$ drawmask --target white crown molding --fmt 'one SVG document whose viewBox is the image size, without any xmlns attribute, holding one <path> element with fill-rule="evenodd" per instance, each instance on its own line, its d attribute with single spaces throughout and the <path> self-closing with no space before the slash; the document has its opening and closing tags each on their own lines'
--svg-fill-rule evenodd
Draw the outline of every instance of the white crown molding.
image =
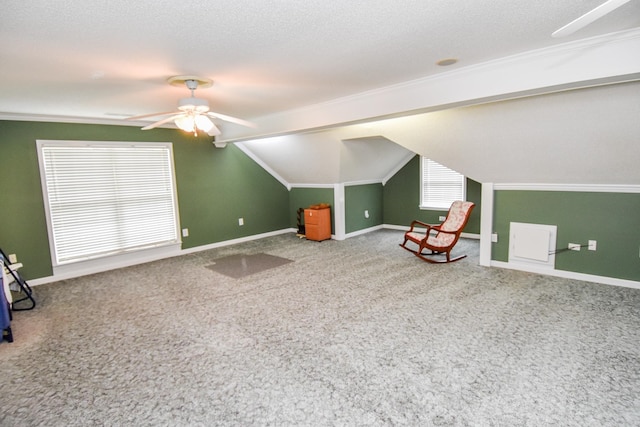
<svg viewBox="0 0 640 427">
<path fill-rule="evenodd" d="M 333 189 L 335 188 L 334 184 L 323 184 L 303 183 L 293 183 L 289 185 L 292 187 L 290 188 L 324 188 Z"/>
<path fill-rule="evenodd" d="M 123 118 L 118 119 L 116 118 L 103 118 L 71 116 L 44 115 L 42 114 L 31 114 L 0 112 L 0 120 L 15 121 L 28 121 L 35 122 L 58 123 L 86 124 L 107 125 L 112 125 L 136 127 L 142 127 L 148 125 L 148 122 L 132 121 L 128 121 Z M 176 129 L 175 125 L 169 124 L 161 125 L 157 128 L 169 128 Z"/>
<path fill-rule="evenodd" d="M 251 151 L 245 144 L 241 143 L 236 143 L 235 146 L 237 147 L 249 157 L 277 180 L 290 191 L 293 186 L 285 180 L 285 179 L 269 166 L 260 158 Z M 220 144 L 227 144 L 223 142 L 224 143 L 217 143 Z"/>
<path fill-rule="evenodd" d="M 508 183 L 500 184 L 496 183 L 492 186 L 495 191 L 508 190 L 541 191 L 581 192 L 599 192 L 622 193 L 640 193 L 640 185 L 623 185 L 591 184 L 557 184 L 535 183 Z"/>
<path fill-rule="evenodd" d="M 417 154 L 413 152 L 411 152 L 407 154 L 407 155 L 403 160 L 382 179 L 382 185 L 384 186 L 390 179 L 410 162 Z"/>
<path fill-rule="evenodd" d="M 640 48 L 640 28 L 564 43 L 510 56 L 373 90 L 259 118 L 253 121 L 259 125 L 256 130 L 242 129 L 230 129 L 217 142 L 235 142 L 364 122 L 376 119 L 390 118 L 450 108 L 582 88 L 640 80 L 640 55 L 634 55 Z M 0 112 L 0 120 L 96 124 L 142 127 L 149 122 L 133 122 L 120 119 L 25 114 Z M 505 79 L 504 75 L 517 75 L 521 78 Z M 174 128 L 171 123 L 159 127 Z"/>
<path fill-rule="evenodd" d="M 361 185 L 378 184 L 382 184 L 382 180 L 378 179 L 373 179 L 375 180 L 368 180 L 356 181 L 344 182 L 343 185 L 346 186 L 357 186 Z"/>
<path fill-rule="evenodd" d="M 582 88 L 640 80 L 640 56 L 634 54 L 640 47 L 640 29 L 636 29 L 570 42 L 507 57 L 369 91 L 255 119 L 256 129 L 233 129 L 225 134 L 225 139 L 230 142 L 321 129 L 339 125 L 346 125 L 458 107 Z M 518 76 L 512 79 L 504 76 Z"/>
</svg>

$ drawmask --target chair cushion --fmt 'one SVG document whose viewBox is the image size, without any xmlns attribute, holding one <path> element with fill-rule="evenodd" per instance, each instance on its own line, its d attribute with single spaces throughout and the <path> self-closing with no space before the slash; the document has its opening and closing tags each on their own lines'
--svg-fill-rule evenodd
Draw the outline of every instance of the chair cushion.
<svg viewBox="0 0 640 427">
<path fill-rule="evenodd" d="M 436 235 L 431 235 L 427 240 L 427 244 L 434 247 L 443 247 L 441 248 L 447 247 L 453 243 L 456 237 L 455 234 L 444 233 L 440 233 Z"/>
<path fill-rule="evenodd" d="M 424 233 L 414 232 L 409 232 L 405 234 L 409 239 L 413 241 L 418 242 L 422 241 L 425 237 L 425 235 Z"/>
<path fill-rule="evenodd" d="M 464 223 L 466 219 L 469 209 L 473 206 L 473 202 L 459 201 L 454 201 L 451 206 L 447 218 L 440 228 L 446 231 L 458 231 Z"/>
</svg>

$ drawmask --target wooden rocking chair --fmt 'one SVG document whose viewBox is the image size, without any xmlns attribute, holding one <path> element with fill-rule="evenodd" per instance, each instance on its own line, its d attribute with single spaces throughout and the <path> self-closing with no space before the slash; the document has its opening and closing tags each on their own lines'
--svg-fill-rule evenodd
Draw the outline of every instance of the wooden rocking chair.
<svg viewBox="0 0 640 427">
<path fill-rule="evenodd" d="M 429 224 L 416 220 L 412 221 L 410 230 L 405 233 L 404 237 L 404 241 L 400 246 L 413 253 L 418 257 L 425 261 L 433 263 L 444 263 L 453 262 L 466 257 L 466 255 L 462 255 L 455 258 L 451 259 L 450 252 L 456 244 L 463 230 L 469 219 L 471 212 L 475 205 L 474 203 L 463 201 L 454 201 L 451 206 L 444 222 L 438 225 Z M 426 257 L 433 255 L 444 254 L 446 254 L 446 260 L 435 260 Z M 418 246 L 417 251 L 406 246 L 408 242 L 412 242 Z M 426 232 L 416 231 L 416 227 L 426 227 Z M 432 253 L 423 253 L 424 250 L 430 250 Z"/>
</svg>

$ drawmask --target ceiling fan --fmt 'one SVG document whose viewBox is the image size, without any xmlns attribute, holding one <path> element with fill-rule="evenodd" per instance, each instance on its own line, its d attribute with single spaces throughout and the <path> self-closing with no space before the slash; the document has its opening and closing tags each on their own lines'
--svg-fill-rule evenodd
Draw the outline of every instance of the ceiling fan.
<svg viewBox="0 0 640 427">
<path fill-rule="evenodd" d="M 204 132 L 211 136 L 216 136 L 221 134 L 219 128 L 212 122 L 210 118 L 215 118 L 249 127 L 255 127 L 253 123 L 245 120 L 210 111 L 209 104 L 207 100 L 195 97 L 194 92 L 198 87 L 209 87 L 213 84 L 213 80 L 195 76 L 174 76 L 167 79 L 168 83 L 175 86 L 180 86 L 185 85 L 191 92 L 191 97 L 180 99 L 178 103 L 178 110 L 174 111 L 154 113 L 130 117 L 126 120 L 135 120 L 153 117 L 169 116 L 142 128 L 142 130 L 152 129 L 169 122 L 174 121 L 177 127 L 187 132 L 194 133 L 197 137 L 198 131 Z"/>
<path fill-rule="evenodd" d="M 552 37 L 558 38 L 567 36 L 585 27 L 593 22 L 623 5 L 629 2 L 631 0 L 609 0 L 581 16 L 564 26 L 552 33 Z"/>
</svg>

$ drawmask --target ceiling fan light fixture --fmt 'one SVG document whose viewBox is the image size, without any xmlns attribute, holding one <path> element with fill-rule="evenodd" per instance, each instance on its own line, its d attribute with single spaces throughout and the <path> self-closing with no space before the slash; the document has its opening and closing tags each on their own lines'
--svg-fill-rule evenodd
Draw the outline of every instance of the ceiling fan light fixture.
<svg viewBox="0 0 640 427">
<path fill-rule="evenodd" d="M 220 130 L 211 120 L 208 116 L 238 124 L 243 126 L 256 127 L 253 123 L 240 119 L 211 111 L 207 100 L 195 97 L 194 92 L 198 87 L 209 87 L 214 82 L 210 79 L 193 76 L 175 76 L 168 79 L 168 83 L 174 86 L 186 86 L 191 92 L 191 97 L 179 99 L 178 104 L 178 111 L 172 111 L 160 113 L 155 113 L 129 117 L 126 119 L 131 120 L 142 119 L 150 117 L 170 116 L 143 127 L 142 130 L 152 129 L 169 122 L 173 121 L 178 128 L 186 132 L 193 133 L 196 137 L 199 131 L 205 132 L 211 136 L 216 136 L 221 134 Z"/>
<path fill-rule="evenodd" d="M 208 133 L 213 127 L 214 125 L 212 121 L 206 116 L 202 115 L 196 115 L 194 121 L 195 119 L 195 124 L 197 128 L 203 131 Z"/>
<path fill-rule="evenodd" d="M 174 121 L 177 127 L 186 132 L 187 132 L 191 133 L 195 131 L 195 122 L 193 118 L 193 117 L 185 115 L 177 118 Z"/>
</svg>

